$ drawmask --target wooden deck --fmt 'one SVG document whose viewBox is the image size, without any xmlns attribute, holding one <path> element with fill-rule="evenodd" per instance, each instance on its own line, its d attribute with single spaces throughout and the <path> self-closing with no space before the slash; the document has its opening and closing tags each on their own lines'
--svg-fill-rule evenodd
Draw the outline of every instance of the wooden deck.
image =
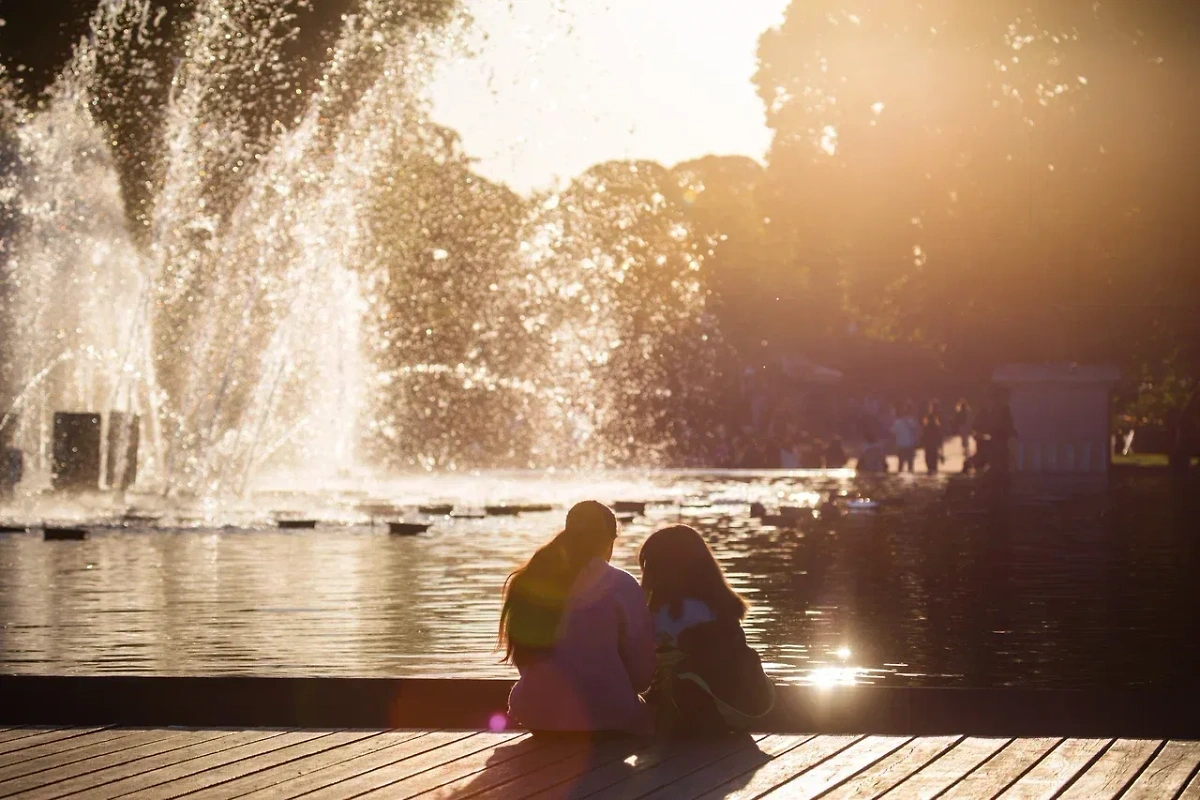
<svg viewBox="0 0 1200 800">
<path fill-rule="evenodd" d="M 758 735 L 714 741 L 668 742 L 535 738 L 526 734 L 459 731 L 281 730 L 231 730 L 21 727 L 0 729 L 0 799 L 49 800 L 56 798 L 281 798 L 476 798 L 480 800 L 611 798 L 691 798 L 745 800 L 752 798 L 1006 798 L 1171 798 L 1200 800 L 1200 742 L 1111 739 Z"/>
</svg>

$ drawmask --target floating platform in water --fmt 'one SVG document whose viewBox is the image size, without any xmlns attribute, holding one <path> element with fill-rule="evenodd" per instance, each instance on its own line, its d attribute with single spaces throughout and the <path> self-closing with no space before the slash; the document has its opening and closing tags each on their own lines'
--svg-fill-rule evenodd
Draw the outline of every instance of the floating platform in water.
<svg viewBox="0 0 1200 800">
<path fill-rule="evenodd" d="M 280 529 L 315 529 L 319 521 L 311 519 L 300 519 L 282 520 L 277 520 L 277 524 Z"/>
<path fill-rule="evenodd" d="M 452 519 L 473 520 L 486 518 L 489 515 L 484 511 L 473 509 L 464 509 L 466 510 L 452 512 L 450 515 Z"/>
<path fill-rule="evenodd" d="M 12 534 L 27 533 L 29 529 L 27 526 L 0 525 L 0 535 L 7 534 Z"/>
<path fill-rule="evenodd" d="M 454 506 L 450 504 L 431 504 L 418 506 L 418 513 L 434 516 L 449 516 L 453 512 Z"/>
<path fill-rule="evenodd" d="M 611 507 L 614 512 L 621 513 L 632 513 L 638 515 L 644 515 L 648 504 L 646 501 L 615 501 Z"/>
<path fill-rule="evenodd" d="M 485 511 L 488 516 L 518 516 L 521 512 L 521 507 L 516 505 L 498 505 L 494 506 L 486 506 Z"/>
<path fill-rule="evenodd" d="M 431 524 L 401 522 L 389 522 L 388 525 L 390 533 L 394 535 L 409 536 L 415 536 L 426 532 L 430 529 Z"/>
<path fill-rule="evenodd" d="M 45 541 L 82 541 L 88 539 L 88 531 L 81 528 L 59 527 L 45 527 L 43 533 L 43 537 Z"/>
<path fill-rule="evenodd" d="M 521 513 L 547 513 L 553 511 L 555 507 L 551 504 L 521 504 L 514 507 Z"/>
</svg>

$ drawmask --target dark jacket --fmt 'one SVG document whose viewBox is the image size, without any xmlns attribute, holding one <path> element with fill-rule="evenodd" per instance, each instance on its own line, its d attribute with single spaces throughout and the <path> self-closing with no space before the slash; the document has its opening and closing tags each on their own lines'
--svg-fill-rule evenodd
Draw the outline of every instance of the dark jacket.
<svg viewBox="0 0 1200 800">
<path fill-rule="evenodd" d="M 659 725 L 668 730 L 708 733 L 732 730 L 747 730 L 774 706 L 774 686 L 764 672 L 758 655 L 747 643 L 740 624 L 735 620 L 717 620 L 693 626 L 680 633 L 674 645 L 662 646 L 658 649 L 659 666 L 649 699 L 656 706 Z"/>
</svg>

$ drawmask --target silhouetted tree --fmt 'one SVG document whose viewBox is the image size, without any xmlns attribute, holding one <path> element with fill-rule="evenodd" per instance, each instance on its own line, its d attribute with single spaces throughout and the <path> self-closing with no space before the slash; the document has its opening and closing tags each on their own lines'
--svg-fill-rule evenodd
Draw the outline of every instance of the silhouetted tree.
<svg viewBox="0 0 1200 800">
<path fill-rule="evenodd" d="M 796 0 L 780 27 L 763 34 L 757 83 L 774 134 L 762 202 L 784 261 L 814 313 L 825 314 L 817 332 L 833 338 L 848 321 L 875 337 L 914 339 L 943 353 L 949 366 L 984 373 L 1003 360 L 1116 360 L 1133 369 L 1195 341 L 1195 326 L 1184 323 L 1178 298 L 1200 291 L 1197 230 L 1182 217 L 1196 198 L 1196 9 L 1166 2 L 979 3 L 955 0 L 905 4 Z"/>
</svg>

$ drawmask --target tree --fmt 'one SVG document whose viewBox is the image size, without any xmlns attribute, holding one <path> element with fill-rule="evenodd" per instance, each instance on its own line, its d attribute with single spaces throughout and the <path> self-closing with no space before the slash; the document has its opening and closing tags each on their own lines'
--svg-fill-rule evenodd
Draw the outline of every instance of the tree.
<svg viewBox="0 0 1200 800">
<path fill-rule="evenodd" d="M 876 337 L 913 339 L 944 353 L 947 365 L 983 375 L 998 361 L 1098 359 L 1137 363 L 1140 340 L 1172 318 L 1173 297 L 1200 288 L 1195 231 L 1179 215 L 1195 201 L 1195 72 L 1196 11 L 1161 2 L 1066 2 L 1029 8 L 1026 2 L 977 3 L 954 0 L 910 4 L 840 3 L 796 0 L 782 25 L 762 36 L 757 82 L 773 131 L 764 207 L 790 249 L 787 257 L 817 304 L 838 310 L 824 330 L 831 335 L 847 319 Z"/>
<path fill-rule="evenodd" d="M 388 173 L 371 200 L 367 297 L 370 306 L 368 339 L 377 376 L 372 386 L 369 452 L 375 463 L 394 468 L 523 467 L 533 466 L 537 401 L 531 386 L 537 375 L 530 358 L 537 349 L 526 328 L 522 290 L 526 275 L 520 256 L 520 236 L 530 206 L 510 190 L 474 174 L 453 130 L 425 123 L 395 142 Z"/>
<path fill-rule="evenodd" d="M 708 290 L 704 262 L 712 244 L 688 221 L 682 183 L 667 169 L 656 163 L 618 161 L 597 165 L 579 177 L 562 194 L 545 197 L 531 233 L 539 294 L 555 300 L 546 305 L 536 324 L 565 346 L 556 349 L 550 369 L 573 377 L 564 392 L 556 427 L 586 438 L 584 461 L 598 464 L 662 464 L 681 460 L 709 430 L 718 399 L 711 391 L 718 373 L 716 327 L 707 308 Z"/>
</svg>

